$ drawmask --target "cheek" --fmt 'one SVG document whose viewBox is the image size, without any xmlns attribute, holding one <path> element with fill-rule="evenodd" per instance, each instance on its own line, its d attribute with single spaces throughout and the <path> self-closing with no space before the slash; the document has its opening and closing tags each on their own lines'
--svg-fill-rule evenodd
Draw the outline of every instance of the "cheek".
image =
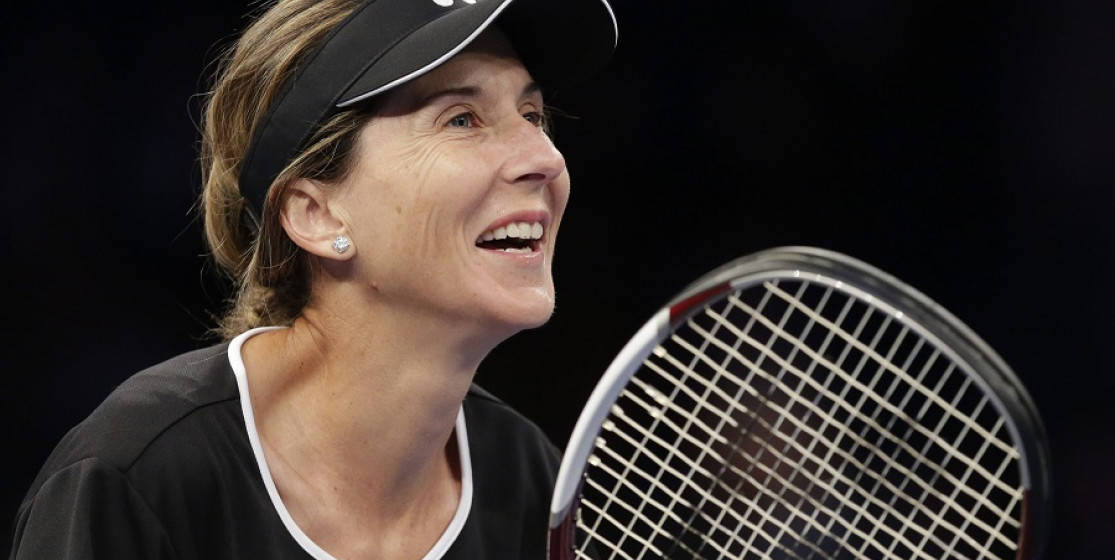
<svg viewBox="0 0 1115 560">
<path fill-rule="evenodd" d="M 398 154 L 398 169 L 392 186 L 400 230 L 396 232 L 415 257 L 445 260 L 447 253 L 456 254 L 475 228 L 473 220 L 485 205 L 492 182 L 494 166 L 485 159 L 485 151 L 481 149 L 469 149 L 457 142 L 436 140 L 416 143 L 413 147 Z"/>
</svg>

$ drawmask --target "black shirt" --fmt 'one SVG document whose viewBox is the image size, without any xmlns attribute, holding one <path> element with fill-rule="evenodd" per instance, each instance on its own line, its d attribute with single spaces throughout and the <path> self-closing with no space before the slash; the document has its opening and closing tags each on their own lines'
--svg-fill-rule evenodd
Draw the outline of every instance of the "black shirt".
<svg viewBox="0 0 1115 560">
<path fill-rule="evenodd" d="M 283 523 L 267 490 L 249 439 L 237 383 L 229 360 L 228 343 L 188 353 L 138 373 L 123 383 L 88 417 L 65 436 L 47 460 L 18 511 L 11 559 L 163 558 L 252 559 L 311 558 Z M 458 535 L 441 559 L 544 559 L 548 508 L 560 454 L 537 427 L 487 392 L 473 385 L 463 404 L 472 476 L 471 509 Z"/>
</svg>

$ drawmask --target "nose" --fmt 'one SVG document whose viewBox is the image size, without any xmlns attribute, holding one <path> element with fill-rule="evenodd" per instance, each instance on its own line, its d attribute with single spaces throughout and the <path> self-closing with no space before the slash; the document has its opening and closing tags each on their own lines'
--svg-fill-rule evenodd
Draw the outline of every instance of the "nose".
<svg viewBox="0 0 1115 560">
<path fill-rule="evenodd" d="M 508 145 L 510 155 L 505 162 L 503 171 L 504 179 L 513 184 L 519 184 L 535 188 L 548 185 L 565 170 L 565 160 L 544 130 L 534 124 L 520 118 L 513 129 L 505 138 Z"/>
</svg>

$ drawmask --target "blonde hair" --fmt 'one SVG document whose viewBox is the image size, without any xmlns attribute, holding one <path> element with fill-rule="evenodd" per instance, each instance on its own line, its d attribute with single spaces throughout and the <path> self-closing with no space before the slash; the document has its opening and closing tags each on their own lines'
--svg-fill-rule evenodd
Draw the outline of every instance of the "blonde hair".
<svg viewBox="0 0 1115 560">
<path fill-rule="evenodd" d="M 279 209 L 290 181 L 302 177 L 328 182 L 341 180 L 348 171 L 360 127 L 372 116 L 373 108 L 368 104 L 333 115 L 315 131 L 307 145 L 280 173 L 270 187 L 262 216 L 257 220 L 238 185 L 242 161 L 261 121 L 291 75 L 320 46 L 330 32 L 358 6 L 361 0 L 279 0 L 257 17 L 220 59 L 212 87 L 204 103 L 200 160 L 203 186 L 200 202 L 207 244 L 219 268 L 232 279 L 237 290 L 215 331 L 227 340 L 250 328 L 265 325 L 288 325 L 301 313 L 310 296 L 313 266 L 310 258 L 289 239 L 281 227 Z"/>
</svg>

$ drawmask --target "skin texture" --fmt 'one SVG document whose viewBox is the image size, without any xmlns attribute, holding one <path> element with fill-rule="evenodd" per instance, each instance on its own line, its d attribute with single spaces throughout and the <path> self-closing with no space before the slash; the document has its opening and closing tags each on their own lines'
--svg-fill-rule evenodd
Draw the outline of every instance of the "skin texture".
<svg viewBox="0 0 1115 560">
<path fill-rule="evenodd" d="M 543 324 L 552 314 L 555 296 L 551 270 L 554 240 L 570 192 L 564 160 L 541 128 L 542 96 L 503 36 L 490 30 L 448 62 L 390 94 L 381 111 L 361 132 L 352 172 L 334 186 L 301 179 L 292 185 L 282 205 L 283 227 L 293 241 L 316 258 L 311 302 L 291 328 L 255 335 L 243 348 L 253 407 L 268 463 L 282 499 L 298 525 L 311 539 L 338 558 L 421 558 L 443 532 L 458 506 L 461 482 L 452 435 L 457 412 L 481 360 L 498 343 L 518 331 Z M 545 223 L 544 237 L 529 254 L 509 254 L 476 246 L 482 233 L 510 218 L 527 216 Z M 341 234 L 351 237 L 354 246 L 341 256 L 333 251 L 331 241 Z"/>
</svg>

